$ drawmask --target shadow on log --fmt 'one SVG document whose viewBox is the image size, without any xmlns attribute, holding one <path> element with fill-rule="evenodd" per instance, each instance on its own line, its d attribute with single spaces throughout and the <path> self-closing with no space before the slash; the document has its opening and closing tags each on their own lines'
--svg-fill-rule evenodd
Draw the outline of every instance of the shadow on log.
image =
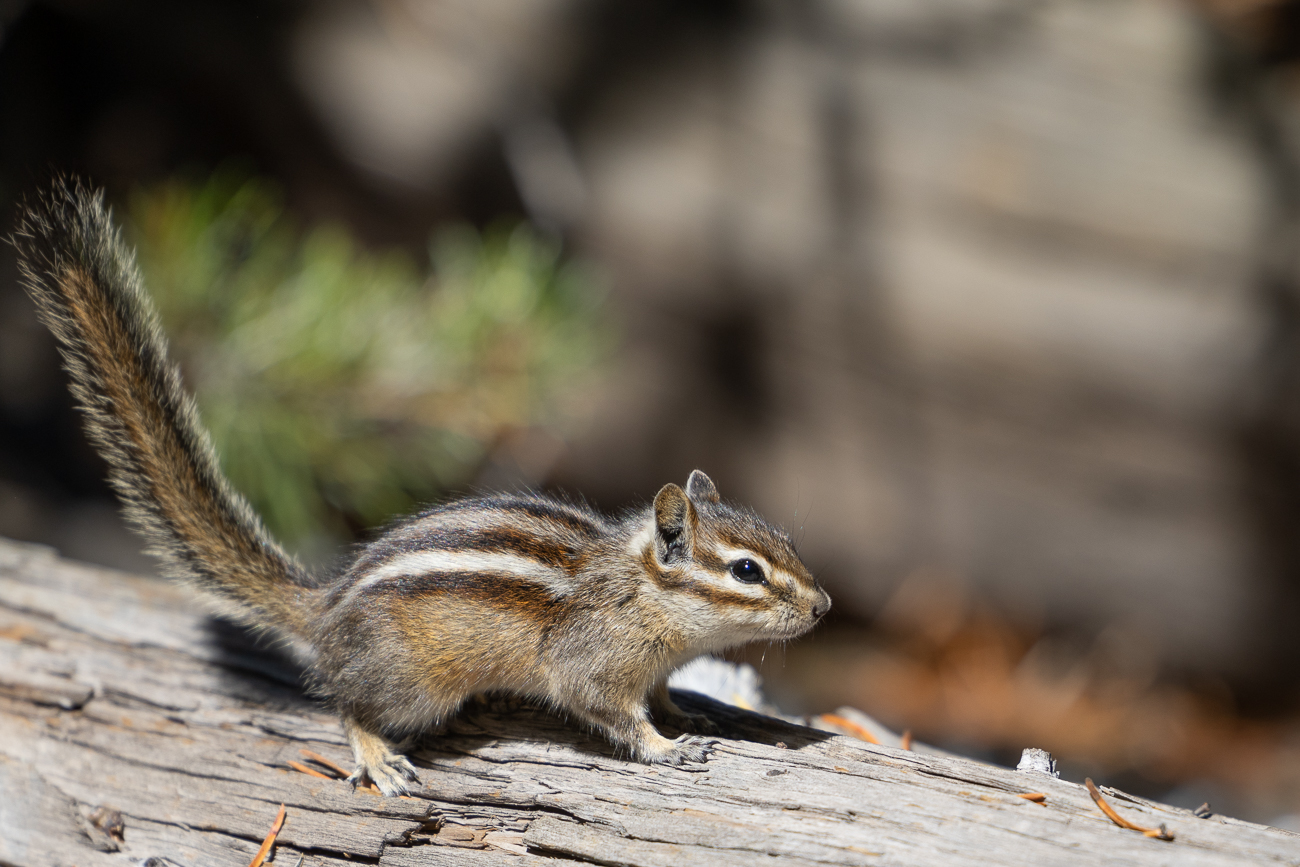
<svg viewBox="0 0 1300 867">
<path fill-rule="evenodd" d="M 681 702 L 718 720 L 725 735 L 708 764 L 689 768 L 649 767 L 617 759 L 607 744 L 542 711 L 505 702 L 478 702 L 415 756 L 423 785 L 418 797 L 383 798 L 328 777 L 328 765 L 308 760 L 303 749 L 348 768 L 351 759 L 336 719 L 291 684 L 293 670 L 212 623 L 188 589 L 61 560 L 46 549 L 0 541 L 0 864 L 18 867 L 128 865 L 249 865 L 283 803 L 288 816 L 273 849 L 279 865 L 445 865 L 529 867 L 567 862 L 654 867 L 703 865 L 1066 864 L 1155 865 L 1295 864 L 1300 857 L 1300 835 L 1219 817 L 1197 819 L 1192 813 L 1106 790 L 1111 802 L 1134 824 L 1168 827 L 1175 841 L 1154 840 L 1110 823 L 1079 784 L 960 759 L 873 746 L 682 694 Z M 290 767 L 290 761 L 326 774 L 316 777 Z M 1042 805 L 1017 796 L 1045 792 Z"/>
</svg>

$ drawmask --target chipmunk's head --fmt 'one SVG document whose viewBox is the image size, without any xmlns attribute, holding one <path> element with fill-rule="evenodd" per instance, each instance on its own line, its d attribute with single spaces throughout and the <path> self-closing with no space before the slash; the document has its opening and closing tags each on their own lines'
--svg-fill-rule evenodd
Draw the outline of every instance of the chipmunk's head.
<svg viewBox="0 0 1300 867">
<path fill-rule="evenodd" d="M 723 502 L 711 478 L 696 469 L 690 476 L 685 489 L 669 483 L 655 497 L 653 508 L 653 543 L 643 557 L 656 585 L 673 593 L 678 616 L 693 640 L 714 650 L 755 640 L 793 638 L 809 630 L 831 607 L 830 598 L 802 563 L 788 534 L 765 521 L 753 511 Z"/>
</svg>

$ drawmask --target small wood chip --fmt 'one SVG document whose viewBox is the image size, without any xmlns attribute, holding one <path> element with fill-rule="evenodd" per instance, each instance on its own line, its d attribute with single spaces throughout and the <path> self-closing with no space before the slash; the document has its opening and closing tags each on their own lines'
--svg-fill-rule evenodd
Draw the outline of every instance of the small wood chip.
<svg viewBox="0 0 1300 867">
<path fill-rule="evenodd" d="M 445 825 L 436 836 L 439 844 L 460 848 L 480 849 L 487 848 L 484 839 L 487 833 L 486 829 L 475 828 L 452 825 Z"/>
<path fill-rule="evenodd" d="M 900 748 L 906 751 L 912 751 L 912 734 L 910 729 L 904 731 L 900 739 Z"/>
<path fill-rule="evenodd" d="M 1123 828 L 1137 831 L 1148 837 L 1168 841 L 1174 840 L 1174 836 L 1167 831 L 1166 827 L 1163 823 L 1157 828 L 1148 828 L 1137 825 L 1123 818 L 1106 802 L 1097 787 L 1090 778 L 1086 778 L 1085 783 L 1091 797 L 1105 815 L 1117 825 Z"/>
<path fill-rule="evenodd" d="M 300 752 L 306 758 L 317 763 L 330 770 L 339 778 L 345 778 L 349 776 L 349 772 L 336 763 L 317 753 L 306 749 L 301 749 Z"/>
<path fill-rule="evenodd" d="M 290 760 L 287 763 L 289 767 L 301 773 L 322 779 L 333 780 L 337 777 L 328 775 L 295 761 Z"/>
<path fill-rule="evenodd" d="M 1030 793 L 1018 793 L 1017 797 L 1036 803 L 1041 804 L 1045 806 L 1046 793 L 1038 792 L 1034 792 Z"/>
<path fill-rule="evenodd" d="M 530 854 L 524 843 L 524 837 L 522 833 L 495 831 L 490 831 L 483 838 L 483 842 L 489 846 L 517 855 L 526 856 Z"/>
<path fill-rule="evenodd" d="M 281 804 L 276 818 L 270 830 L 261 845 L 253 860 L 249 863 L 249 867 L 262 867 L 268 854 L 273 846 L 278 834 L 282 828 L 286 817 L 285 805 Z"/>
<path fill-rule="evenodd" d="M 852 736 L 869 743 L 879 745 L 879 740 L 870 732 L 862 726 L 841 716 L 833 714 L 821 714 L 820 720 L 829 725 L 842 729 Z"/>
</svg>

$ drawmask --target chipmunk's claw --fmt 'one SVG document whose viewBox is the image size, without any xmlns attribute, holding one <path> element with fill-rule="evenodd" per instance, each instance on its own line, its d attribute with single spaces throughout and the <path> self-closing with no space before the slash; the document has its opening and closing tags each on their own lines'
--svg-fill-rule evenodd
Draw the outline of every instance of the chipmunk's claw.
<svg viewBox="0 0 1300 867">
<path fill-rule="evenodd" d="M 350 717 L 344 717 L 343 725 L 355 758 L 355 770 L 347 779 L 354 789 L 369 779 L 385 796 L 403 795 L 410 791 L 407 782 L 418 783 L 418 774 L 415 768 L 388 739 Z"/>
<path fill-rule="evenodd" d="M 717 739 L 688 734 L 684 734 L 673 741 L 673 750 L 664 758 L 663 763 L 673 766 L 679 766 L 688 762 L 706 762 L 714 746 L 718 743 Z"/>
</svg>

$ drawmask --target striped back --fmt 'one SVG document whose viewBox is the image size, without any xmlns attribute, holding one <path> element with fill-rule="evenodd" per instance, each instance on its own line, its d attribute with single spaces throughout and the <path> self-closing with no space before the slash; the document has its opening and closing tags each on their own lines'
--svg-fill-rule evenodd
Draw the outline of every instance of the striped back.
<svg viewBox="0 0 1300 867">
<path fill-rule="evenodd" d="M 412 594 L 457 586 L 468 590 L 477 585 L 494 592 L 505 591 L 511 582 L 543 587 L 552 598 L 562 598 L 574 591 L 576 576 L 590 563 L 595 551 L 616 529 L 610 521 L 588 507 L 536 492 L 463 499 L 426 511 L 397 525 L 365 549 L 333 590 L 331 605 L 347 604 L 378 593 Z"/>
</svg>

